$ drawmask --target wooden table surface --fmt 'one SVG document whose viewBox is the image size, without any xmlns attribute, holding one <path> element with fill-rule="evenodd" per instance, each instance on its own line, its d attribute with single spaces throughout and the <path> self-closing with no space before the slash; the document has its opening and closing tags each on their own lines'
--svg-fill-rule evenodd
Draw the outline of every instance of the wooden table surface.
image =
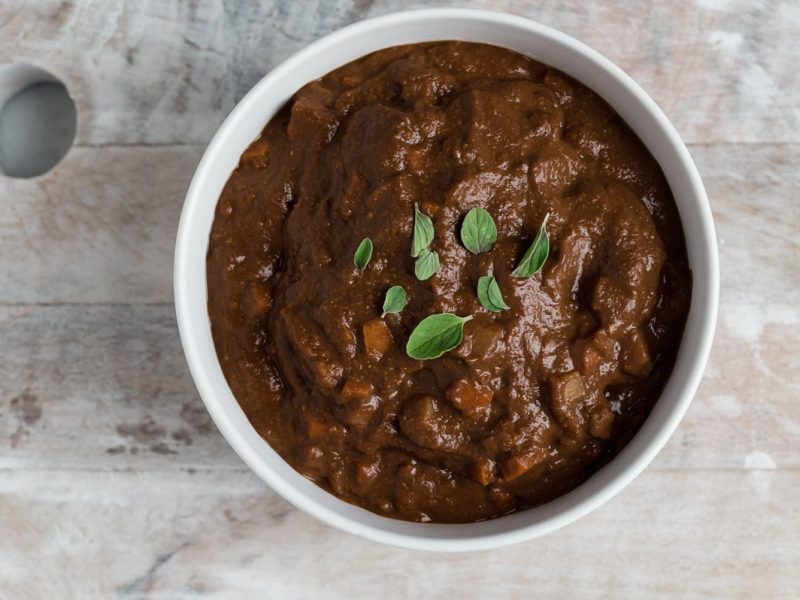
<svg viewBox="0 0 800 600">
<path fill-rule="evenodd" d="M 268 0 L 257 2 L 76 0 L 72 2 L 5 0 L 0 4 L 0 64 L 29 60 L 61 76 L 76 101 L 79 122 L 75 147 L 51 173 L 32 180 L 0 179 L 0 598 L 122 597 L 185 598 L 515 597 L 797 597 L 800 592 L 800 328 L 800 4 L 797 0 L 593 1 L 540 2 L 516 0 L 452 2 L 526 15 L 583 40 L 625 69 L 656 99 L 685 139 L 707 186 L 719 234 L 722 281 L 720 316 L 711 361 L 691 409 L 666 448 L 634 484 L 596 512 L 548 537 L 500 550 L 462 555 L 424 554 L 377 545 L 330 528 L 293 508 L 259 481 L 228 447 L 207 415 L 188 374 L 176 330 L 171 281 L 174 236 L 185 190 L 205 145 L 235 102 L 271 67 L 311 41 L 349 22 L 409 6 L 401 0 L 316 1 Z"/>
</svg>

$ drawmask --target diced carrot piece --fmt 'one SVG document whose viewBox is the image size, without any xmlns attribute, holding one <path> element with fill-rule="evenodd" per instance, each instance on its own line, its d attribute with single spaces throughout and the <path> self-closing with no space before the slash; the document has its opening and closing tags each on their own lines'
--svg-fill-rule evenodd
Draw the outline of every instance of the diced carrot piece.
<svg viewBox="0 0 800 600">
<path fill-rule="evenodd" d="M 347 424 L 358 429 L 362 429 L 368 426 L 374 414 L 378 407 L 378 399 L 373 397 L 363 401 L 355 401 L 348 407 L 344 419 Z"/>
<path fill-rule="evenodd" d="M 365 323 L 362 327 L 363 340 L 366 351 L 370 358 L 377 361 L 391 348 L 393 341 L 391 333 L 383 319 L 377 318 Z"/>
<path fill-rule="evenodd" d="M 433 396 L 427 395 L 422 395 L 415 400 L 409 407 L 413 404 L 416 419 L 421 422 L 430 423 L 436 415 L 437 409 L 436 400 Z"/>
<path fill-rule="evenodd" d="M 344 383 L 338 401 L 342 403 L 348 402 L 356 400 L 361 401 L 368 399 L 373 393 L 374 389 L 371 383 L 362 379 L 354 378 L 350 378 Z"/>
<path fill-rule="evenodd" d="M 479 360 L 488 355 L 496 351 L 498 344 L 502 338 L 504 332 L 503 328 L 491 319 L 476 319 L 474 323 L 470 323 L 471 353 L 471 357 L 477 357 Z"/>
<path fill-rule="evenodd" d="M 603 398 L 598 405 L 594 407 L 589 418 L 589 432 L 593 437 L 610 440 L 614 421 L 614 414 Z"/>
<path fill-rule="evenodd" d="M 268 162 L 268 145 L 265 139 L 259 139 L 253 143 L 246 149 L 242 155 L 242 160 L 251 163 L 258 168 L 263 168 L 267 166 Z"/>
<path fill-rule="evenodd" d="M 512 480 L 528 472 L 547 457 L 547 452 L 545 448 L 538 447 L 531 450 L 513 455 L 504 462 L 502 466 L 502 472 L 505 480 Z"/>
<path fill-rule="evenodd" d="M 463 413 L 468 416 L 477 416 L 487 410 L 491 404 L 493 394 L 489 389 L 476 383 L 463 379 L 457 379 L 450 384 L 445 392 L 445 397 L 457 408 Z"/>
<path fill-rule="evenodd" d="M 627 373 L 636 377 L 646 377 L 650 372 L 652 368 L 650 353 L 643 335 L 637 331 L 632 331 L 626 335 L 622 342 L 621 365 L 623 370 Z"/>
<path fill-rule="evenodd" d="M 599 371 L 602 358 L 595 348 L 586 342 L 578 351 L 576 361 L 580 371 L 584 375 L 597 374 Z"/>
<path fill-rule="evenodd" d="M 343 374 L 343 369 L 341 365 L 335 363 L 324 361 L 317 361 L 314 365 L 318 382 L 323 388 L 330 389 L 336 387 L 339 383 Z"/>
<path fill-rule="evenodd" d="M 479 459 L 472 465 L 471 472 L 472 479 L 484 486 L 488 485 L 496 480 L 496 465 L 494 461 L 485 457 Z"/>
<path fill-rule="evenodd" d="M 306 421 L 308 438 L 313 439 L 317 439 L 329 433 L 331 429 L 329 425 L 323 421 L 314 417 L 309 417 Z"/>
</svg>

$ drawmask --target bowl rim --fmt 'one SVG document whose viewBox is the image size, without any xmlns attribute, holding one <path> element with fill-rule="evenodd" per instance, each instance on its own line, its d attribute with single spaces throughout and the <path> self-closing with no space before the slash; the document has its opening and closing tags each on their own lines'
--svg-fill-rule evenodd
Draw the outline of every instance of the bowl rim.
<svg viewBox="0 0 800 600">
<path fill-rule="evenodd" d="M 487 549 L 528 540 L 564 526 L 593 511 L 628 485 L 651 461 L 669 439 L 691 403 L 703 373 L 710 352 L 716 322 L 719 291 L 719 273 L 716 238 L 710 206 L 700 176 L 685 144 L 660 108 L 634 80 L 612 62 L 576 38 L 527 18 L 495 11 L 454 8 L 432 8 L 396 12 L 356 22 L 324 36 L 294 54 L 266 74 L 238 103 L 216 132 L 199 163 L 186 195 L 177 232 L 174 262 L 174 288 L 176 315 L 181 341 L 192 377 L 208 412 L 227 441 L 248 467 L 277 493 L 298 508 L 328 524 L 370 540 L 406 548 L 437 551 L 466 551 Z M 200 207 L 211 201 L 216 206 L 218 193 L 210 200 L 206 186 L 211 171 L 220 158 L 220 149 L 267 90 L 303 63 L 326 52 L 334 52 L 337 45 L 381 29 L 435 21 L 479 22 L 487 27 L 523 29 L 548 42 L 568 49 L 612 79 L 652 119 L 670 154 L 692 201 L 686 200 L 693 220 L 688 222 L 680 206 L 682 224 L 688 240 L 689 224 L 698 237 L 692 240 L 700 264 L 689 262 L 695 279 L 689 316 L 674 370 L 654 409 L 626 447 L 595 474 L 572 491 L 544 505 L 488 521 L 456 525 L 411 523 L 383 517 L 346 503 L 298 475 L 259 435 L 262 444 L 253 441 L 254 428 L 234 413 L 241 410 L 225 380 L 215 352 L 212 364 L 200 354 L 200 338 L 211 335 L 205 295 L 198 299 L 198 286 L 192 283 L 192 269 L 198 269 L 196 241 Z M 206 244 L 201 254 L 204 279 L 209 223 L 205 231 Z M 671 404 L 659 406 L 669 390 Z M 661 409 L 658 423 L 652 423 L 656 408 Z M 605 91 L 589 86 L 607 100 Z M 260 129 L 251 132 L 250 141 L 259 135 Z M 205 320 L 198 317 L 201 301 Z M 219 376 L 228 394 L 220 391 Z M 699 282 L 695 276 L 701 270 L 704 277 Z M 676 381 L 679 364 L 683 377 Z M 456 35 L 436 39 L 460 39 Z"/>
</svg>

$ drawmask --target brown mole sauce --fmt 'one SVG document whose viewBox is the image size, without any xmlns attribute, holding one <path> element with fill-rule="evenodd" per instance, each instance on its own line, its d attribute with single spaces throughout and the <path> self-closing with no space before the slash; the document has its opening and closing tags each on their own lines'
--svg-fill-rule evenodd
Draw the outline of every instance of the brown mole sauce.
<svg viewBox="0 0 800 600">
<path fill-rule="evenodd" d="M 341 498 L 383 515 L 412 521 L 467 522 L 491 518 L 546 502 L 576 487 L 620 451 L 645 420 L 673 367 L 690 301 L 691 279 L 678 212 L 662 171 L 638 138 L 599 96 L 562 73 L 507 49 L 470 43 L 440 42 L 389 48 L 356 60 L 301 88 L 243 155 L 219 198 L 207 256 L 208 306 L 216 348 L 227 381 L 253 426 L 296 470 Z M 419 362 L 406 356 L 405 345 L 412 328 L 424 317 L 441 311 L 471 316 L 462 345 L 438 359 Z M 415 201 L 433 220 L 441 268 L 430 280 L 417 281 L 410 252 Z M 459 223 L 471 207 L 484 207 L 495 219 L 499 239 L 491 251 L 473 256 L 460 244 Z M 526 280 L 509 277 L 548 212 L 551 253 L 542 271 Z M 482 308 L 475 293 L 479 276 L 494 274 L 510 310 L 494 314 Z M 403 285 L 411 301 L 401 314 L 380 315 L 384 293 L 392 285 Z M 357 244 L 368 235 L 375 242 L 372 261 L 363 272 L 352 263 Z"/>
</svg>

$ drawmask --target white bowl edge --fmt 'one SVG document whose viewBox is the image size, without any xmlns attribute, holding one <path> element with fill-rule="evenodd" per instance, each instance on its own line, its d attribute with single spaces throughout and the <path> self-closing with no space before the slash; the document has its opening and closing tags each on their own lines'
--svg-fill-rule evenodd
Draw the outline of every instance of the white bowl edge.
<svg viewBox="0 0 800 600">
<path fill-rule="evenodd" d="M 316 41 L 271 71 L 241 100 L 216 133 L 199 164 L 188 191 L 179 224 L 175 254 L 175 305 L 181 339 L 194 382 L 217 427 L 245 463 L 276 492 L 304 511 L 329 524 L 371 540 L 407 548 L 438 551 L 465 551 L 486 549 L 527 540 L 562 527 L 602 505 L 634 479 L 663 447 L 687 410 L 703 374 L 713 338 L 719 291 L 719 280 L 716 238 L 709 204 L 698 171 L 680 137 L 658 106 L 627 74 L 591 48 L 560 32 L 522 17 L 473 9 L 422 9 L 390 14 L 350 25 Z M 208 315 L 205 263 L 209 232 L 219 194 L 244 149 L 256 138 L 265 124 L 301 85 L 369 52 L 393 45 L 445 39 L 460 39 L 508 47 L 561 70 L 589 86 L 611 104 L 640 137 L 663 168 L 676 199 L 687 240 L 687 249 L 694 280 L 690 312 L 675 368 L 661 396 L 644 425 L 620 454 L 575 490 L 545 505 L 493 520 L 461 525 L 420 524 L 388 519 L 343 502 L 296 473 L 252 428 L 227 385 L 215 352 Z"/>
</svg>

